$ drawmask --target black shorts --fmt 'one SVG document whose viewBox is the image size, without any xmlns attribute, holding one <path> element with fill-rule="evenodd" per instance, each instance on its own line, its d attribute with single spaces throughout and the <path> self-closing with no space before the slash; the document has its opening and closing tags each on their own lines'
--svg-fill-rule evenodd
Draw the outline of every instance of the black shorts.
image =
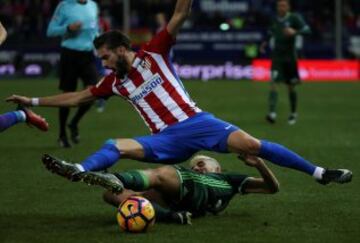
<svg viewBox="0 0 360 243">
<path fill-rule="evenodd" d="M 284 82 L 287 84 L 299 84 L 300 80 L 298 70 L 297 61 L 296 59 L 290 60 L 292 59 L 288 60 L 284 59 L 286 60 L 272 60 L 272 64 L 271 71 L 272 82 Z"/>
<path fill-rule="evenodd" d="M 95 57 L 92 51 L 79 51 L 71 50 L 66 48 L 62 48 L 61 51 L 59 72 L 60 80 L 59 89 L 63 91 L 68 92 L 75 91 L 77 88 L 77 82 L 79 78 L 82 80 L 84 87 L 97 84 L 98 79 L 98 75 L 95 62 Z"/>
</svg>

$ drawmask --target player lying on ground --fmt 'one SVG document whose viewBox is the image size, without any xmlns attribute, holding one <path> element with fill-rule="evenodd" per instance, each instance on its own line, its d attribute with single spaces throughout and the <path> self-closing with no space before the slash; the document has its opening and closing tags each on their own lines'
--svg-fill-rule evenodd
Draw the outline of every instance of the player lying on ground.
<svg viewBox="0 0 360 243">
<path fill-rule="evenodd" d="M 20 123 L 25 122 L 29 125 L 37 128 L 42 131 L 47 131 L 49 126 L 45 119 L 39 115 L 35 113 L 28 108 L 21 107 L 18 110 L 6 113 L 0 115 L 0 132 L 2 132 L 11 127 L 15 125 Z"/>
<path fill-rule="evenodd" d="M 107 76 L 95 86 L 81 91 L 40 98 L 32 98 L 16 95 L 7 98 L 7 101 L 28 105 L 35 105 L 57 107 L 77 106 L 101 98 L 108 98 L 114 95 L 122 97 L 134 106 L 150 129 L 153 135 L 128 139 L 109 139 L 101 149 L 65 173 L 60 173 L 57 168 L 69 165 L 61 163 L 54 167 L 54 171 L 73 180 L 79 172 L 88 171 L 100 171 L 112 166 L 121 158 L 125 158 L 149 162 L 162 163 L 178 163 L 189 159 L 192 155 L 201 150 L 215 151 L 221 153 L 232 153 L 252 155 L 257 156 L 278 165 L 298 170 L 314 177 L 319 183 L 326 184 L 330 182 L 345 183 L 351 181 L 352 175 L 351 171 L 343 169 L 327 170 L 308 161 L 290 150 L 279 144 L 255 138 L 234 125 L 214 117 L 212 114 L 200 110 L 189 96 L 174 70 L 168 56 L 171 48 L 175 42 L 175 38 L 179 30 L 190 13 L 192 0 L 177 0 L 175 11 L 168 24 L 163 30 L 154 36 L 150 42 L 137 52 L 132 51 L 129 38 L 118 31 L 109 31 L 96 38 L 94 42 L 99 57 L 103 60 L 104 66 L 113 69 L 114 73 Z"/>
<path fill-rule="evenodd" d="M 221 168 L 219 163 L 213 158 L 207 156 L 199 155 L 193 158 L 190 162 L 191 170 L 182 166 L 164 166 L 154 169 L 142 170 L 138 170 L 116 173 L 87 172 L 81 173 L 79 178 L 84 182 L 88 184 L 101 186 L 108 190 L 104 195 L 105 201 L 117 207 L 124 200 L 131 195 L 141 195 L 147 197 L 153 204 L 156 211 L 157 221 L 181 223 L 184 224 L 190 223 L 190 213 L 194 216 L 204 216 L 207 212 L 215 214 L 225 209 L 233 197 L 237 194 L 245 195 L 251 193 L 276 193 L 279 189 L 279 184 L 276 178 L 269 168 L 265 165 L 264 161 L 254 156 L 247 156 L 244 160 L 247 165 L 256 168 L 260 174 L 261 178 L 250 177 L 236 173 L 221 173 Z M 46 167 L 52 170 L 53 166 L 57 166 L 56 159 L 48 155 L 44 155 L 43 160 Z"/>
</svg>

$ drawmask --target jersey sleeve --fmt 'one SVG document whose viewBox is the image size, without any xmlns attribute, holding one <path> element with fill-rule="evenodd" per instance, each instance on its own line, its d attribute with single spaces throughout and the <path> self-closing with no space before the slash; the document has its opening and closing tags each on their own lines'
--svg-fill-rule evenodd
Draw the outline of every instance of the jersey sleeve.
<svg viewBox="0 0 360 243">
<path fill-rule="evenodd" d="M 171 48 L 175 43 L 176 41 L 174 37 L 168 32 L 166 26 L 162 31 L 158 32 L 151 40 L 151 41 L 146 44 L 143 48 L 143 50 L 160 54 L 167 54 L 170 52 Z"/>
<path fill-rule="evenodd" d="M 302 15 L 295 14 L 295 26 L 294 26 L 298 33 L 301 34 L 309 34 L 311 32 L 310 27 L 306 24 L 304 20 L 301 16 Z"/>
<path fill-rule="evenodd" d="M 230 185 L 233 187 L 234 191 L 235 191 L 239 193 L 244 194 L 243 187 L 243 186 L 250 177 L 246 175 L 231 173 L 227 173 L 225 174 Z"/>
<path fill-rule="evenodd" d="M 104 98 L 106 99 L 110 97 L 114 94 L 112 88 L 113 84 L 116 80 L 116 76 L 115 73 L 113 73 L 105 77 L 94 86 L 90 88 L 90 91 L 95 97 Z"/>
<path fill-rule="evenodd" d="M 55 11 L 48 26 L 47 31 L 47 36 L 49 37 L 60 36 L 64 35 L 67 31 L 67 27 L 64 20 L 64 15 L 66 4 L 65 2 L 60 2 Z"/>
</svg>

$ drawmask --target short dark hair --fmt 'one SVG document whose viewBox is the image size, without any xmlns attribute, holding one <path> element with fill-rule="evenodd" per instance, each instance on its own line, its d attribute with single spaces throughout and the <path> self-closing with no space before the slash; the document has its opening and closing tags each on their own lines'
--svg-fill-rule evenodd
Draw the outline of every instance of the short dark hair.
<svg viewBox="0 0 360 243">
<path fill-rule="evenodd" d="M 277 3 L 281 2 L 285 2 L 289 4 L 290 6 L 290 0 L 277 0 Z"/>
<path fill-rule="evenodd" d="M 122 33 L 121 31 L 117 30 L 113 30 L 106 32 L 95 38 L 93 42 L 96 49 L 98 49 L 103 46 L 106 45 L 107 48 L 111 49 L 115 49 L 118 47 L 122 46 L 126 48 L 126 49 L 130 49 L 131 47 L 131 43 L 129 37 Z"/>
</svg>

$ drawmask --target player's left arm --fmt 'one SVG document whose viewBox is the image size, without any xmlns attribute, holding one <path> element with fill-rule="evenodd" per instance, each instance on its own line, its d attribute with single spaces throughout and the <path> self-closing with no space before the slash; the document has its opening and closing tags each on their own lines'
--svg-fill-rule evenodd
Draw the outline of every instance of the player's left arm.
<svg viewBox="0 0 360 243">
<path fill-rule="evenodd" d="M 297 35 L 310 34 L 311 32 L 310 28 L 305 22 L 301 16 L 296 14 L 295 17 L 295 22 L 293 27 L 288 27 L 284 29 L 284 34 L 289 37 Z"/>
<path fill-rule="evenodd" d="M 5 28 L 0 21 L 0 45 L 4 42 L 7 37 L 7 32 Z"/>
<path fill-rule="evenodd" d="M 311 29 L 310 28 L 306 23 L 303 18 L 299 15 L 294 15 L 296 16 L 296 20 L 295 24 L 296 34 L 301 34 L 299 35 L 305 34 L 309 34 L 311 33 Z"/>
<path fill-rule="evenodd" d="M 262 193 L 271 194 L 275 193 L 279 191 L 279 187 L 280 185 L 277 179 L 271 170 L 268 168 L 263 160 L 255 156 L 246 156 L 242 158 L 246 164 L 247 165 L 253 167 L 257 169 L 261 176 L 261 178 L 257 178 L 251 177 L 247 179 L 241 189 L 243 193 Z"/>
<path fill-rule="evenodd" d="M 177 0 L 176 6 L 173 14 L 167 26 L 167 31 L 175 38 L 177 34 L 185 21 L 190 14 L 191 12 L 192 0 Z"/>
</svg>

